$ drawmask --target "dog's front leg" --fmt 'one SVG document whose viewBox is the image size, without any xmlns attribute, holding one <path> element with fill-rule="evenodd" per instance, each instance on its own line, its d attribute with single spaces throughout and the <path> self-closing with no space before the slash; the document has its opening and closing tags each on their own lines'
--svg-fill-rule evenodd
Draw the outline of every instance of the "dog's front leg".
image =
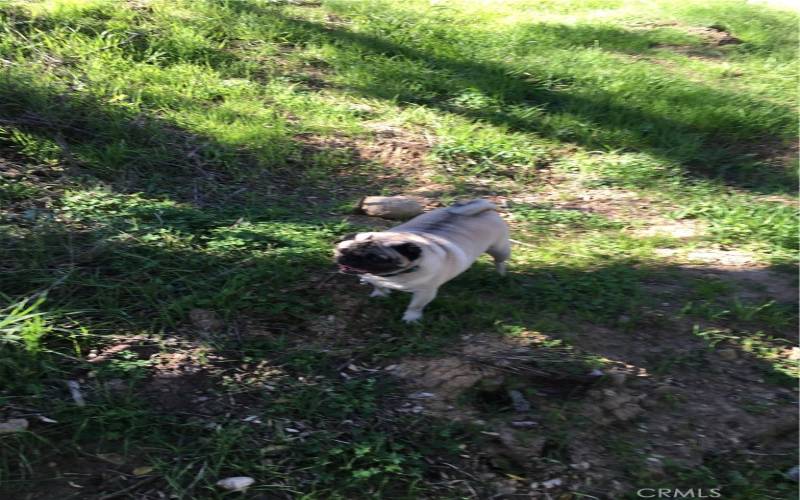
<svg viewBox="0 0 800 500">
<path fill-rule="evenodd" d="M 386 297 L 390 295 L 392 289 L 381 287 L 373 284 L 374 288 L 372 292 L 371 291 L 370 297 Z"/>
<path fill-rule="evenodd" d="M 418 290 L 414 291 L 411 301 L 404 314 L 402 320 L 408 323 L 418 321 L 422 316 L 422 312 L 426 305 L 430 303 L 436 296 L 439 288 L 428 289 Z"/>
</svg>

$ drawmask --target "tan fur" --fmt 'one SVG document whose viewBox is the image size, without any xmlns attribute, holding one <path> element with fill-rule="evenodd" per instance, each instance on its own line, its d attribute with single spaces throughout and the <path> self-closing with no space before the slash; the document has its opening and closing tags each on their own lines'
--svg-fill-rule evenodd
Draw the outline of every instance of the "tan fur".
<svg viewBox="0 0 800 500">
<path fill-rule="evenodd" d="M 412 262 L 404 260 L 404 267 L 416 266 L 414 272 L 385 277 L 365 273 L 360 279 L 375 286 L 372 296 L 384 296 L 394 289 L 414 293 L 413 298 L 403 317 L 404 321 L 410 322 L 419 320 L 426 305 L 434 299 L 440 286 L 468 269 L 481 254 L 488 253 L 494 258 L 499 272 L 505 274 L 505 261 L 510 257 L 510 246 L 508 228 L 491 203 L 484 200 L 473 201 L 429 212 L 384 232 L 359 233 L 353 240 L 344 241 L 337 246 L 336 252 L 337 258 L 351 247 L 369 240 L 386 247 L 407 242 L 414 243 L 422 249 L 421 257 Z"/>
</svg>

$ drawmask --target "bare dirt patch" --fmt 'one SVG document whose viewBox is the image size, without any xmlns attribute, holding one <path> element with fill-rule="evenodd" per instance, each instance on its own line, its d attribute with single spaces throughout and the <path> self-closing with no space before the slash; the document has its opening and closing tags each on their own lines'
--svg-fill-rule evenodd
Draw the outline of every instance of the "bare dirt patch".
<svg viewBox="0 0 800 500">
<path fill-rule="evenodd" d="M 638 23 L 630 27 L 635 30 L 643 30 L 647 31 L 665 27 L 679 29 L 701 38 L 703 42 L 703 46 L 691 45 L 665 44 L 655 44 L 652 48 L 667 50 L 693 58 L 710 60 L 719 59 L 725 55 L 723 48 L 726 46 L 742 44 L 742 40 L 732 35 L 723 25 L 713 25 L 705 27 L 699 26 L 688 26 L 672 21 L 665 22 L 658 22 Z"/>
<path fill-rule="evenodd" d="M 519 479 L 503 486 L 518 494 L 536 494 L 568 491 L 597 492 L 595 485 L 611 486 L 621 495 L 633 486 L 620 480 L 632 466 L 655 479 L 665 476 L 665 463 L 691 467 L 702 465 L 709 457 L 792 452 L 791 433 L 796 432 L 795 391 L 773 386 L 763 380 L 764 364 L 744 353 L 714 352 L 678 324 L 669 324 L 663 329 L 633 334 L 589 326 L 570 337 L 576 350 L 549 353 L 540 334 L 531 331 L 521 339 L 479 335 L 462 339 L 445 357 L 407 359 L 386 368 L 389 373 L 406 381 L 410 392 L 399 411 L 427 413 L 450 419 L 463 420 L 482 426 L 487 442 L 478 453 L 477 469 L 498 488 L 503 473 Z M 600 354 L 609 363 L 602 373 L 574 372 L 582 353 Z M 540 363 L 554 354 L 560 355 L 553 364 Z M 664 372 L 662 367 L 676 363 L 679 368 Z"/>
</svg>

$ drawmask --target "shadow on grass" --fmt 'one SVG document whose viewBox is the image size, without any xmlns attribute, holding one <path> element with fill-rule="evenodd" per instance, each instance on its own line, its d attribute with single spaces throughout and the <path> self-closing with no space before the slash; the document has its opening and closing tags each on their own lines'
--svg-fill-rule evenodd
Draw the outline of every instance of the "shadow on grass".
<svg viewBox="0 0 800 500">
<path fill-rule="evenodd" d="M 28 379 L 2 377 L 16 391 L 21 383 L 38 387 L 37 411 L 60 420 L 57 428 L 35 422 L 34 427 L 48 442 L 33 442 L 32 435 L 5 440 L 6 450 L 24 449 L 27 466 L 3 464 L 4 488 L 41 490 L 42 480 L 53 473 L 45 464 L 57 458 L 57 471 L 84 474 L 51 478 L 47 488 L 67 487 L 67 479 L 108 494 L 143 480 L 137 477 L 125 483 L 97 471 L 109 469 L 124 472 L 134 465 L 155 464 L 156 485 L 173 492 L 210 492 L 217 478 L 242 474 L 258 478 L 256 489 L 286 499 L 298 493 L 351 494 L 366 491 L 387 496 L 450 491 L 440 480 L 442 470 L 487 496 L 493 490 L 492 480 L 474 480 L 475 459 L 491 465 L 490 469 L 524 477 L 538 473 L 541 462 L 570 464 L 575 451 L 598 438 L 602 442 L 609 429 L 582 416 L 580 405 L 596 406 L 585 389 L 606 386 L 596 377 L 589 381 L 587 359 L 604 359 L 649 372 L 648 378 L 676 381 L 684 396 L 643 415 L 644 422 L 672 414 L 676 423 L 696 414 L 684 409 L 716 403 L 734 390 L 715 353 L 703 339 L 669 323 L 655 324 L 639 315 L 645 302 L 640 283 L 650 273 L 671 273 L 671 268 L 638 269 L 630 263 L 621 262 L 590 270 L 554 267 L 515 272 L 508 278 L 495 277 L 487 265 L 480 265 L 449 285 L 429 310 L 422 325 L 410 328 L 395 321 L 407 300 L 377 301 L 371 318 L 362 319 L 356 310 L 330 310 L 352 321 L 333 354 L 310 332 L 308 338 L 263 337 L 219 338 L 209 345 L 150 345 L 163 355 L 174 349 L 180 361 L 175 366 L 161 366 L 135 344 L 98 362 L 56 360 L 61 369 L 47 372 L 38 358 L 4 355 L 6 361 L 31 370 Z M 545 435 L 550 451 L 502 460 L 488 451 L 486 434 L 469 422 L 398 411 L 401 401 L 419 404 L 381 365 L 444 355 L 469 364 L 475 356 L 507 373 L 503 387 L 488 392 L 476 383 L 474 409 L 496 427 L 514 417 L 505 389 L 518 388 L 536 396 L 532 417 L 539 427 L 517 437 L 520 447 Z M 545 344 L 524 350 L 510 341 L 495 353 L 460 351 L 475 340 L 462 335 L 496 331 L 499 324 L 511 340 L 517 329 L 536 332 L 552 341 L 563 338 L 579 352 Z M 795 380 L 749 352 L 740 351 L 735 373 L 749 375 L 752 369 L 771 382 L 792 387 Z M 88 407 L 74 407 L 63 385 L 52 380 L 68 376 L 83 378 Z M 644 446 L 654 429 L 643 435 L 638 427 L 614 427 L 614 435 Z M 772 453 L 774 436 L 759 434 L 740 447 Z M 740 417 L 729 404 L 716 410 L 715 422 Z M 620 462 L 615 480 L 632 480 L 635 470 Z M 297 309 L 306 317 L 324 312 L 311 300 Z M 627 326 L 599 328 L 600 324 L 613 325 L 622 312 L 634 316 Z M 345 298 L 340 287 L 325 287 L 313 293 Z M 126 465 L 103 463 L 109 452 L 124 455 Z M 599 327 L 575 334 L 569 323 L 576 321 Z M 607 486 L 601 478 L 583 492 L 598 494 Z M 763 384 L 739 377 L 737 385 L 764 390 Z M 293 313 L 286 311 L 268 318 L 270 326 Z M 190 270 L 193 266 L 190 256 L 177 254 Z M 595 437 L 577 438 L 585 431 L 597 433 Z M 208 308 L 225 307 L 212 300 Z M 730 452 L 727 446 L 711 458 Z M 752 411 L 770 412 L 754 404 Z M 195 359 L 202 350 L 205 363 Z M 452 463 L 465 473 L 453 472 Z M 142 251 L 126 247 L 124 253 Z M 718 399 L 704 400 L 706 393 Z"/>
<path fill-rule="evenodd" d="M 644 151 L 659 157 L 681 163 L 688 175 L 703 178 L 721 179 L 729 184 L 759 193 L 794 193 L 797 182 L 794 171 L 768 166 L 766 160 L 787 148 L 774 138 L 775 125 L 766 126 L 750 120 L 730 104 L 739 101 L 738 95 L 695 82 L 687 82 L 678 88 L 660 88 L 659 93 L 674 109 L 690 109 L 695 106 L 708 107 L 712 102 L 721 113 L 718 119 L 695 124 L 665 117 L 660 113 L 620 103 L 618 97 L 593 90 L 592 95 L 548 90 L 544 80 L 572 80 L 569 75 L 530 75 L 500 63 L 480 63 L 461 58 L 439 56 L 392 42 L 380 37 L 287 16 L 276 10 L 266 10 L 252 4 L 238 3 L 235 8 L 275 17 L 292 28 L 292 32 L 306 34 L 290 42 L 303 43 L 306 37 L 357 48 L 362 54 L 384 56 L 386 65 L 364 60 L 375 83 L 349 87 L 350 91 L 385 99 L 396 99 L 402 104 L 417 104 L 520 131 L 534 132 L 544 137 L 576 143 L 591 149 L 611 149 L 621 151 Z M 599 31 L 560 25 L 556 29 L 570 45 L 589 45 L 601 35 L 613 48 L 632 47 L 636 50 L 651 42 L 647 36 L 610 28 Z M 472 88 L 500 102 L 500 106 L 485 106 L 474 109 L 458 105 L 453 99 Z M 579 132 L 539 118 L 552 113 L 566 113 L 597 132 Z M 791 111 L 778 106 L 782 130 L 790 129 Z M 531 28 L 537 36 L 552 36 L 553 26 Z M 759 100 L 764 109 L 775 109 L 776 105 Z"/>
<path fill-rule="evenodd" d="M 305 175 L 305 168 L 313 168 L 316 155 L 327 154 L 324 144 L 308 145 L 291 136 L 276 137 L 269 150 L 283 153 L 277 162 L 274 156 L 226 145 L 152 116 L 131 113 L 75 92 L 43 87 L 19 75 L 6 74 L 0 77 L 0 150 L 2 165 L 10 170 L 12 185 L 25 186 L 26 192 L 0 192 L 5 219 L 0 227 L 0 289 L 6 297 L 23 297 L 49 289 L 49 308 L 80 312 L 93 318 L 97 328 L 174 326 L 191 308 L 213 304 L 224 314 L 258 309 L 263 317 L 303 318 L 306 307 L 323 310 L 326 297 L 306 297 L 298 286 L 328 269 L 331 243 L 346 225 L 330 213 L 340 204 L 354 201 L 348 187 L 360 190 L 377 182 L 356 152 L 336 165 L 324 164 L 330 177 Z M 339 175 L 356 170 L 345 179 Z M 290 295 L 281 290 L 294 287 Z"/>
</svg>

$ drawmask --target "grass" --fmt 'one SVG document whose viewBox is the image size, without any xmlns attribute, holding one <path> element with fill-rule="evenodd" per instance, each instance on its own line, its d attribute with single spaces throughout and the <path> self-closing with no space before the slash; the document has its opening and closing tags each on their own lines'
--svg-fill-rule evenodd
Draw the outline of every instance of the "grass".
<svg viewBox="0 0 800 500">
<path fill-rule="evenodd" d="M 282 498 L 395 498 L 492 496 L 510 471 L 485 464 L 483 426 L 397 409 L 408 387 L 380 370 L 406 359 L 445 357 L 469 335 L 513 341 L 529 330 L 553 339 L 537 348 L 564 361 L 565 372 L 630 362 L 659 376 L 704 375 L 705 350 L 730 345 L 775 388 L 795 384 L 797 362 L 787 357 L 797 306 L 763 291 L 758 299 L 740 299 L 745 287 L 734 268 L 717 269 L 717 278 L 687 275 L 685 263 L 663 259 L 664 247 L 683 254 L 698 249 L 745 252 L 758 270 L 794 270 L 798 242 L 796 148 L 797 14 L 743 2 L 544 1 L 364 2 L 0 0 L 0 300 L 0 422 L 20 415 L 32 422 L 30 432 L 0 435 L 0 490 L 75 494 L 60 478 L 73 472 L 80 487 L 115 452 L 119 475 L 99 481 L 98 494 L 125 490 L 137 476 L 152 481 L 141 485 L 181 498 L 223 498 L 214 484 L 222 476 L 249 475 L 258 479 L 253 491 Z M 393 194 L 433 186 L 439 201 L 489 195 L 502 197 L 517 240 L 510 278 L 496 277 L 484 260 L 443 289 L 422 324 L 409 329 L 398 320 L 408 297 L 393 296 L 367 308 L 353 283 L 331 275 L 330 249 L 339 236 L 363 228 L 347 216 L 364 193 Z M 739 488 L 746 499 L 758 492 L 786 497 L 787 487 L 776 479 L 782 461 L 752 467 L 737 459 L 735 479 L 720 473 L 725 461 L 692 471 L 705 483 Z M 543 425 L 559 446 L 543 462 L 541 475 L 565 466 L 583 427 L 570 404 L 545 403 Z M 580 193 L 627 193 L 650 206 L 625 212 L 576 206 Z M 689 239 L 636 233 L 655 216 L 679 224 L 691 219 L 705 230 Z M 602 343 L 610 331 L 631 345 L 665 343 L 669 355 L 632 353 Z M 622 456 L 605 483 L 640 484 L 641 476 Z M 65 386 L 67 380 L 79 381 L 89 404 L 76 407 Z M 190 317 L 195 310 L 212 311 L 216 324 L 205 332 Z M 678 291 L 653 293 L 653 283 L 668 283 Z M 714 42 L 721 31 L 739 39 L 735 44 Z M 680 331 L 681 346 L 659 335 Z M 599 492 L 570 486 L 576 495 Z M 676 465 L 674 478 L 690 474 Z M 495 421 L 510 418 L 506 406 Z"/>
</svg>

